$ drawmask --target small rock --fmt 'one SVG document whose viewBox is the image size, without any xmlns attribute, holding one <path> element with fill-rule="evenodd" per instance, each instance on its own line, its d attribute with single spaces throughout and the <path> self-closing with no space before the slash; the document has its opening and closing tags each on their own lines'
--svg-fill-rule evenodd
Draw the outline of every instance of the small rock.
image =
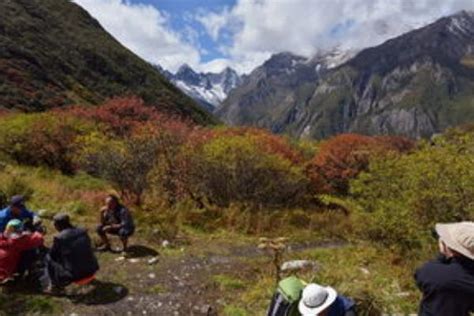
<svg viewBox="0 0 474 316">
<path fill-rule="evenodd" d="M 122 261 L 126 259 L 125 256 L 121 256 L 116 258 L 115 259 L 116 262 Z"/>
<path fill-rule="evenodd" d="M 154 258 L 150 258 L 148 261 L 148 265 L 149 264 L 151 265 L 154 264 L 158 262 L 158 257 L 153 257 Z"/>
<path fill-rule="evenodd" d="M 138 263 L 140 260 L 137 258 L 132 258 L 128 260 L 130 263 Z"/>
<path fill-rule="evenodd" d="M 170 246 L 170 242 L 167 240 L 163 240 L 162 244 L 160 245 L 164 248 L 168 248 Z"/>
<path fill-rule="evenodd" d="M 120 286 L 117 286 L 113 288 L 114 292 L 118 294 L 118 295 L 122 294 L 125 289 L 124 288 Z"/>
<path fill-rule="evenodd" d="M 371 274 L 370 273 L 370 271 L 366 268 L 362 267 L 358 269 L 364 274 L 367 275 Z"/>
<path fill-rule="evenodd" d="M 300 270 L 311 269 L 316 269 L 318 265 L 315 261 L 305 260 L 294 260 L 290 261 L 284 262 L 280 269 L 284 272 Z"/>
<path fill-rule="evenodd" d="M 155 273 L 151 273 L 147 276 L 151 279 L 155 279 L 156 277 Z"/>
</svg>

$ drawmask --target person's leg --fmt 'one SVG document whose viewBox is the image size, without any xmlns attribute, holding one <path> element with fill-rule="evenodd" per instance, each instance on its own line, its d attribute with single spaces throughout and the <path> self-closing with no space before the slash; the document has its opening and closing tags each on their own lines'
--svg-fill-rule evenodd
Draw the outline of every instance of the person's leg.
<svg viewBox="0 0 474 316">
<path fill-rule="evenodd" d="M 71 283 L 69 274 L 64 269 L 60 264 L 54 261 L 47 255 L 45 269 L 40 281 L 44 293 L 49 294 L 57 295 L 62 293 L 67 285 Z"/>
<path fill-rule="evenodd" d="M 123 246 L 122 250 L 123 252 L 127 252 L 128 248 L 128 237 L 121 237 L 122 245 Z"/>
<path fill-rule="evenodd" d="M 102 244 L 99 248 L 98 246 L 98 250 L 110 250 L 110 242 L 105 231 L 103 230 L 104 226 L 105 225 L 98 225 L 96 231 L 99 236 L 101 239 Z"/>
<path fill-rule="evenodd" d="M 25 274 L 26 271 L 29 271 L 32 266 L 35 262 L 37 260 L 38 256 L 39 249 L 31 249 L 22 252 L 18 266 L 16 272 L 21 275 L 20 276 Z"/>
<path fill-rule="evenodd" d="M 118 233 L 119 236 L 121 240 L 123 248 L 122 249 L 123 252 L 127 252 L 128 250 L 128 241 L 129 237 L 133 234 L 133 230 L 129 230 L 124 228 L 121 228 Z"/>
</svg>

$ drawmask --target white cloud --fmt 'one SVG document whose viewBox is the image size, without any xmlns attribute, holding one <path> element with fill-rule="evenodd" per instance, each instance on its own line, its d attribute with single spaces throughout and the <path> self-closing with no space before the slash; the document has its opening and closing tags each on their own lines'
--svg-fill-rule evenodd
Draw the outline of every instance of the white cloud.
<svg viewBox="0 0 474 316">
<path fill-rule="evenodd" d="M 169 17 L 154 6 L 142 4 L 132 4 L 131 2 L 119 0 L 73 0 L 84 8 L 101 23 L 103 27 L 125 46 L 141 57 L 150 62 L 159 64 L 167 69 L 176 70 L 181 64 L 186 63 L 192 66 L 198 66 L 200 61 L 200 57 L 199 48 L 189 43 L 195 35 L 190 29 L 186 29 L 186 33 L 182 34 L 172 31 L 168 24 Z"/>
<path fill-rule="evenodd" d="M 233 33 L 229 46 L 223 47 L 228 63 L 243 71 L 249 71 L 260 63 L 263 57 L 282 51 L 291 51 L 298 54 L 309 56 L 316 53 L 318 49 L 326 49 L 338 45 L 344 48 L 362 48 L 379 44 L 392 37 L 397 36 L 409 30 L 429 23 L 442 16 L 451 14 L 464 9 L 474 9 L 474 1 L 470 0 L 311 0 L 241 0 L 231 9 L 223 9 L 221 13 L 212 12 L 196 14 L 196 20 L 201 22 L 212 38 L 219 41 L 225 33 Z"/>
<path fill-rule="evenodd" d="M 227 66 L 231 66 L 240 72 L 248 72 L 274 54 L 283 51 L 288 51 L 307 56 L 313 55 L 320 49 L 326 49 L 338 45 L 344 48 L 362 48 L 375 45 L 409 30 L 429 23 L 440 17 L 465 9 L 474 10 L 474 0 L 240 0 L 232 7 L 223 7 L 218 11 L 199 8 L 184 15 L 184 24 L 178 33 L 169 27 L 169 16 L 152 5 L 139 4 L 124 0 L 73 0 L 88 11 L 115 37 L 124 45 L 146 60 L 157 63 L 172 71 L 176 70 L 181 64 L 186 63 L 200 71 L 218 71 Z M 202 30 L 196 30 L 192 28 L 195 22 L 199 22 L 224 56 L 204 63 L 201 56 L 209 56 L 210 47 L 202 47 L 200 40 Z"/>
</svg>

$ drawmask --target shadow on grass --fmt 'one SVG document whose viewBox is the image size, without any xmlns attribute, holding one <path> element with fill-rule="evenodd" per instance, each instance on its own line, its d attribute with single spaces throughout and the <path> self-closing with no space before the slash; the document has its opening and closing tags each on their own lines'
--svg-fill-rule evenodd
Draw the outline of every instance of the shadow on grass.
<svg viewBox="0 0 474 316">
<path fill-rule="evenodd" d="M 126 297 L 129 291 L 125 286 L 116 283 L 97 280 L 95 280 L 86 286 L 77 288 L 73 293 L 65 295 L 69 299 L 75 304 L 96 305 L 102 305 L 114 303 L 121 300 Z"/>
<path fill-rule="evenodd" d="M 138 258 L 149 257 L 154 257 L 159 255 L 159 253 L 155 250 L 146 246 L 140 245 L 133 245 L 128 247 L 127 253 L 127 257 L 130 258 Z"/>
<path fill-rule="evenodd" d="M 47 311 L 47 302 L 54 298 L 62 298 L 71 300 L 74 304 L 97 305 L 104 305 L 114 303 L 119 301 L 126 297 L 129 291 L 125 286 L 117 283 L 94 280 L 90 284 L 83 286 L 71 285 L 67 287 L 65 292 L 60 293 L 53 295 L 45 295 L 37 288 L 31 287 L 23 281 L 14 282 L 2 287 L 0 291 L 0 307 L 19 305 L 23 305 L 28 302 L 32 303 L 32 297 L 34 302 L 38 301 L 38 305 L 46 305 L 40 311 Z M 29 306 L 22 306 L 28 311 L 32 310 L 36 311 L 37 308 L 27 308 Z M 7 301 L 5 297 L 9 297 L 14 300 Z M 21 312 L 18 314 L 25 314 Z"/>
</svg>

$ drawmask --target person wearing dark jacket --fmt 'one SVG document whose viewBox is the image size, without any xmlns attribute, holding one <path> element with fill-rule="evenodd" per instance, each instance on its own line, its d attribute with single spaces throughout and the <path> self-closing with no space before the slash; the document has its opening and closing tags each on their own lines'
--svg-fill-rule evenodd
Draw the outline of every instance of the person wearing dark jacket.
<svg viewBox="0 0 474 316">
<path fill-rule="evenodd" d="M 73 227 L 67 214 L 58 214 L 53 219 L 55 228 L 59 233 L 54 237 L 53 244 L 47 256 L 45 274 L 42 281 L 45 292 L 49 292 L 56 288 L 62 288 L 73 282 L 92 276 L 100 269 L 96 258 L 93 252 L 91 241 L 85 229 Z"/>
<path fill-rule="evenodd" d="M 129 237 L 133 234 L 135 229 L 133 219 L 128 209 L 119 203 L 119 199 L 114 195 L 109 195 L 106 199 L 106 206 L 101 209 L 100 218 L 100 223 L 97 228 L 97 233 L 100 237 L 103 245 L 98 249 L 105 251 L 110 249 L 110 242 L 106 234 L 118 235 L 123 245 L 123 252 L 127 252 L 128 241 Z"/>
<path fill-rule="evenodd" d="M 446 315 L 467 316 L 474 312 L 474 222 L 460 222 L 462 223 L 442 224 L 437 224 L 436 229 L 439 239 L 440 256 L 435 260 L 426 263 L 416 271 L 415 278 L 417 285 L 422 292 L 423 296 L 420 306 L 419 313 L 420 316 Z"/>
</svg>

